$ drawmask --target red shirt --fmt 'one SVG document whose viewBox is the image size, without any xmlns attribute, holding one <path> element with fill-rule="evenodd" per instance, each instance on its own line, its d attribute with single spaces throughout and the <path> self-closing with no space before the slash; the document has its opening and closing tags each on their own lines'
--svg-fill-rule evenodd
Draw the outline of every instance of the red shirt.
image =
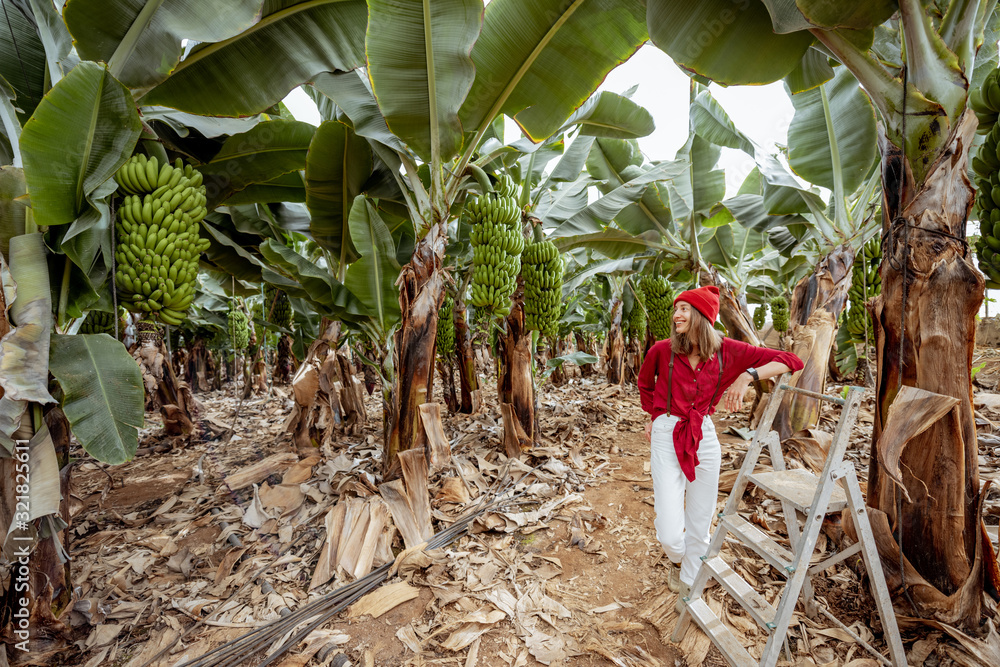
<svg viewBox="0 0 1000 667">
<path fill-rule="evenodd" d="M 715 412 L 716 405 L 711 404 L 714 395 L 718 401 L 726 389 L 748 368 L 760 366 L 772 361 L 784 363 L 793 371 L 801 370 L 805 364 L 793 353 L 758 347 L 724 337 L 721 350 L 723 362 L 721 384 L 720 379 L 718 354 L 692 369 L 686 356 L 675 354 L 670 395 L 671 406 L 667 406 L 667 379 L 671 353 L 671 341 L 667 339 L 655 343 L 650 349 L 639 372 L 638 381 L 642 409 L 655 419 L 662 414 L 670 414 L 680 417 L 674 429 L 673 440 L 679 463 L 688 480 L 694 481 L 694 472 L 698 462 L 697 452 L 702 436 L 702 420 Z"/>
</svg>

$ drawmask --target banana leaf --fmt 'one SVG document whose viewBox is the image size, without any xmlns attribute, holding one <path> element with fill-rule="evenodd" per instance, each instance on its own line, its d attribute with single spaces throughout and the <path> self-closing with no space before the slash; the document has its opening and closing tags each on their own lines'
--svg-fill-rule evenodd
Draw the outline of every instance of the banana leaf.
<svg viewBox="0 0 1000 667">
<path fill-rule="evenodd" d="M 568 120 L 563 129 L 573 126 L 579 126 L 581 135 L 622 139 L 633 139 L 650 135 L 655 129 L 655 123 L 651 114 L 644 108 L 623 95 L 608 91 L 602 91 L 588 99 Z"/>
<path fill-rule="evenodd" d="M 380 332 L 388 332 L 400 319 L 399 291 L 395 284 L 400 272 L 400 266 L 396 259 L 392 235 L 374 208 L 363 195 L 358 195 L 353 202 L 349 218 L 351 235 L 361 257 L 347 269 L 344 285 L 368 309 Z"/>
<path fill-rule="evenodd" d="M 263 279 L 288 292 L 290 296 L 310 300 L 323 315 L 331 318 L 355 322 L 366 320 L 369 316 L 368 309 L 354 294 L 332 276 L 326 268 L 317 265 L 288 247 L 269 238 L 260 247 L 260 251 L 270 268 L 265 267 L 263 271 Z M 274 273 L 281 277 L 281 281 L 276 281 Z"/>
<path fill-rule="evenodd" d="M 647 20 L 650 38 L 655 45 L 664 51 L 682 68 L 725 85 L 764 84 L 782 79 L 796 67 L 814 40 L 810 33 L 776 34 L 772 28 L 772 17 L 761 0 L 746 0 L 737 6 L 730 0 L 702 0 L 696 3 L 685 0 L 647 0 Z"/>
<path fill-rule="evenodd" d="M 63 335 L 53 334 L 49 368 L 63 391 L 62 409 L 70 423 L 73 434 L 87 452 L 100 461 L 112 464 L 124 463 L 134 457 L 138 441 L 138 428 L 142 428 L 144 417 L 144 393 L 141 371 L 122 344 L 106 334 L 76 335 Z"/>
<path fill-rule="evenodd" d="M 23 169 L 11 166 L 1 166 L 0 171 L 0 256 L 9 257 L 9 244 L 12 237 L 24 234 L 25 214 L 25 202 L 16 200 L 27 192 Z"/>
<path fill-rule="evenodd" d="M 224 201 L 232 194 L 254 184 L 266 183 L 285 174 L 304 169 L 308 150 L 316 130 L 312 124 L 291 120 L 273 120 L 259 123 L 245 133 L 229 137 L 220 150 L 208 163 L 197 167 L 204 174 L 209 194 L 209 208 Z"/>
<path fill-rule="evenodd" d="M 140 101 L 143 105 L 161 105 L 201 115 L 250 116 L 266 110 L 285 97 L 289 91 L 323 72 L 344 71 L 363 66 L 365 62 L 365 36 L 368 14 L 364 0 L 285 0 L 281 2 L 268 2 L 261 20 L 248 29 L 226 40 L 197 45 L 163 82 L 147 93 Z"/>
<path fill-rule="evenodd" d="M 539 0 L 532 2 L 517 0 L 492 0 L 486 8 L 482 32 L 471 54 L 475 66 L 475 80 L 460 113 L 465 131 L 482 134 L 500 113 L 513 118 L 530 139 L 539 141 L 555 133 L 598 87 L 609 71 L 632 56 L 647 39 L 644 3 L 639 0 L 598 0 L 566 2 L 559 0 Z"/>
<path fill-rule="evenodd" d="M 0 74 L 16 92 L 18 106 L 24 120 L 31 116 L 36 106 L 42 99 L 45 89 L 46 54 L 44 46 L 32 19 L 28 18 L 21 10 L 15 0 L 0 0 L 0 6 L 4 11 L 3 33 L 5 38 L 0 40 Z"/>
<path fill-rule="evenodd" d="M 373 91 L 390 130 L 401 139 L 425 162 L 439 165 L 457 155 L 462 146 L 462 127 L 457 114 L 472 85 L 476 72 L 469 55 L 482 27 L 483 11 L 480 0 L 370 0 L 366 44 L 369 75 Z"/>
<path fill-rule="evenodd" d="M 306 203 L 311 215 L 310 231 L 314 239 L 329 252 L 338 263 L 337 269 L 340 273 L 359 256 L 351 238 L 349 218 L 356 199 L 372 174 L 373 158 L 370 145 L 347 125 L 339 121 L 325 121 L 317 130 L 308 151 L 305 174 L 306 184 Z"/>
<path fill-rule="evenodd" d="M 837 176 L 834 172 L 830 137 L 821 93 L 826 92 L 833 135 L 836 143 L 844 195 L 850 195 L 864 182 L 873 162 L 878 157 L 875 110 L 851 73 L 841 66 L 833 79 L 819 88 L 790 96 L 796 111 L 788 128 L 788 161 L 792 171 L 808 182 L 833 190 Z"/>
<path fill-rule="evenodd" d="M 9 270 L 11 279 L 16 286 L 16 296 L 10 306 L 10 321 L 16 327 L 0 341 L 0 386 L 4 391 L 3 400 L 49 403 L 54 401 L 48 390 L 48 365 L 52 311 L 48 270 L 42 233 L 37 232 L 14 237 L 10 241 Z"/>
<path fill-rule="evenodd" d="M 138 3 L 131 0 L 73 0 L 66 4 L 64 15 L 66 24 L 73 37 L 78 53 L 87 60 L 107 62 L 119 80 L 132 89 L 146 90 L 164 81 L 180 61 L 183 40 L 212 43 L 231 38 L 247 30 L 260 19 L 263 0 L 179 0 Z"/>
<path fill-rule="evenodd" d="M 83 62 L 72 70 L 48 92 L 24 127 L 20 140 L 27 186 L 35 219 L 39 225 L 51 226 L 69 224 L 78 218 L 89 205 L 87 198 L 110 178 L 132 153 L 139 135 L 141 123 L 129 92 L 109 74 L 107 68 L 91 62 Z"/>
</svg>

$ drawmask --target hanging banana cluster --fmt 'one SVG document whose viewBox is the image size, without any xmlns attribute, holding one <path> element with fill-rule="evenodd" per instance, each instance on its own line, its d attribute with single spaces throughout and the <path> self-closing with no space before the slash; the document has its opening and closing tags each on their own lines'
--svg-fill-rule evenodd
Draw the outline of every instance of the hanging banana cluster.
<svg viewBox="0 0 1000 667">
<path fill-rule="evenodd" d="M 1000 125 L 997 121 L 1000 110 L 1000 69 L 994 69 L 987 74 L 980 89 L 970 89 L 969 102 L 979 121 L 977 133 L 987 135 L 985 140 L 971 160 L 971 165 L 976 174 L 975 183 L 978 192 L 976 201 L 980 223 L 980 237 L 975 245 L 979 267 L 987 277 L 986 286 L 991 289 L 1000 289 L 1000 154 Z"/>
<path fill-rule="evenodd" d="M 854 343 L 865 344 L 866 328 L 870 335 L 873 326 L 866 305 L 869 300 L 881 293 L 881 277 L 879 271 L 882 255 L 881 239 L 877 236 L 864 245 L 861 258 L 856 258 L 852 271 L 852 283 L 848 293 L 850 304 L 845 316 L 844 326 L 851 335 Z"/>
<path fill-rule="evenodd" d="M 118 208 L 115 287 L 124 295 L 131 310 L 153 314 L 166 324 L 179 325 L 184 321 L 184 313 L 194 299 L 199 255 L 209 247 L 209 240 L 200 238 L 199 223 L 207 214 L 205 193 L 201 174 L 179 159 L 173 166 L 168 163 L 160 166 L 157 158 L 137 155 L 129 159 L 116 174 L 120 189 L 125 195 Z"/>
<path fill-rule="evenodd" d="M 105 333 L 114 336 L 115 332 L 115 318 L 113 314 L 109 312 L 99 311 L 89 311 L 79 330 L 80 334 L 96 334 Z M 118 332 L 123 332 L 125 328 L 124 311 L 120 308 Z"/>
<path fill-rule="evenodd" d="M 537 330 L 543 336 L 558 336 L 559 321 L 562 314 L 562 288 L 564 267 L 562 259 L 555 245 L 550 240 L 527 244 L 521 257 L 522 273 L 524 281 L 524 297 L 525 327 L 529 330 Z"/>
<path fill-rule="evenodd" d="M 787 331 L 789 327 L 790 319 L 789 306 L 785 296 L 778 296 L 771 299 L 770 304 L 772 315 L 772 321 L 774 329 L 779 332 L 783 333 Z"/>
<path fill-rule="evenodd" d="M 970 90 L 969 99 L 970 106 L 979 120 L 979 126 L 976 133 L 983 134 L 990 133 L 997 122 L 1000 111 L 1000 69 L 993 69 L 985 77 L 981 88 Z"/>
<path fill-rule="evenodd" d="M 766 303 L 760 303 L 753 314 L 753 325 L 758 332 L 762 331 L 766 323 L 767 305 Z"/>
<path fill-rule="evenodd" d="M 244 350 L 248 347 L 250 339 L 250 329 L 248 317 L 245 312 L 241 309 L 235 307 L 230 309 L 227 319 L 227 333 L 229 338 L 229 342 L 233 345 L 234 351 L 238 352 Z"/>
<path fill-rule="evenodd" d="M 648 327 L 651 334 L 656 341 L 663 340 L 670 337 L 674 292 L 670 283 L 664 276 L 644 276 L 640 281 L 639 286 L 642 293 L 648 317 Z"/>
<path fill-rule="evenodd" d="M 444 358 L 449 358 L 453 355 L 455 346 L 455 331 L 453 319 L 453 299 L 450 295 L 446 295 L 439 312 L 437 324 L 436 347 L 439 357 Z"/>
<path fill-rule="evenodd" d="M 269 284 L 264 284 L 264 299 L 266 307 L 266 321 L 285 329 L 291 328 L 292 320 L 292 310 L 287 294 L 282 290 L 280 290 Z"/>
<path fill-rule="evenodd" d="M 646 336 L 647 318 L 641 291 L 637 291 L 634 295 L 632 306 L 624 322 L 623 333 L 628 339 L 644 342 Z"/>
<path fill-rule="evenodd" d="M 515 289 L 520 268 L 520 259 L 525 243 L 521 227 L 521 212 L 516 199 L 511 194 L 517 189 L 506 175 L 498 184 L 497 193 L 480 196 L 467 203 L 466 207 L 473 225 L 471 236 L 473 251 L 473 269 L 470 304 L 494 317 L 508 315 L 511 308 L 511 296 Z"/>
</svg>

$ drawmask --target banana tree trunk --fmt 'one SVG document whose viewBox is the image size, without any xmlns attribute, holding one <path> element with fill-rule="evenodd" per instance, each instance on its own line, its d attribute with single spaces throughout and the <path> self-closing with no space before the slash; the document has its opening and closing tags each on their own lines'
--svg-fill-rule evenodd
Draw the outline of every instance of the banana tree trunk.
<svg viewBox="0 0 1000 667">
<path fill-rule="evenodd" d="M 189 387 L 178 379 L 171 365 L 167 360 L 168 354 L 163 342 L 162 333 L 156 325 L 149 321 L 141 321 L 137 325 L 139 345 L 132 353 L 142 372 L 146 396 L 146 409 L 159 409 L 163 418 L 164 432 L 168 435 L 174 436 L 178 435 L 189 436 L 195 431 L 195 425 L 197 408 Z"/>
<path fill-rule="evenodd" d="M 984 587 L 997 590 L 996 562 L 977 507 L 981 499 L 978 464 L 978 445 L 972 405 L 971 369 L 975 343 L 975 319 L 984 296 L 985 279 L 974 266 L 965 239 L 966 222 L 973 205 L 974 191 L 967 177 L 968 159 L 976 125 L 971 111 L 964 112 L 948 143 L 922 183 L 915 183 L 899 150 L 882 137 L 883 232 L 889 234 L 880 268 L 883 288 L 873 305 L 877 374 L 875 419 L 867 498 L 887 578 L 897 594 L 905 586 L 919 614 L 946 623 L 978 628 Z M 879 442 L 899 386 L 907 385 L 960 399 L 957 407 L 905 445 L 899 463 L 906 494 L 901 494 L 874 454 L 889 443 Z M 902 201 L 897 198 L 901 162 L 904 168 Z M 902 533 L 902 557 L 898 547 L 890 525 Z M 899 566 L 902 559 L 906 578 L 900 579 Z"/>
<path fill-rule="evenodd" d="M 519 277 L 517 287 L 512 297 L 513 305 L 510 313 L 506 319 L 506 331 L 499 336 L 499 363 L 498 392 L 503 414 L 505 431 L 504 439 L 509 455 L 530 448 L 534 442 L 534 389 L 531 371 L 531 331 L 525 329 L 525 318 L 523 306 L 524 280 Z"/>
<path fill-rule="evenodd" d="M 451 359 L 438 359 L 438 370 L 442 379 L 444 399 L 449 412 L 454 413 L 458 411 L 459 404 L 455 388 L 454 365 Z"/>
<path fill-rule="evenodd" d="M 463 299 L 456 297 L 453 307 L 453 313 L 455 332 L 455 349 L 459 373 L 460 393 L 460 401 L 459 413 L 470 414 L 477 412 L 481 406 L 482 399 L 472 343 L 472 339 L 467 320 L 467 308 Z"/>
<path fill-rule="evenodd" d="M 794 288 L 790 305 L 791 339 L 790 350 L 799 356 L 805 364 L 804 368 L 791 376 L 790 384 L 813 392 L 823 392 L 827 378 L 829 358 L 836 339 L 837 321 L 846 304 L 848 291 L 851 285 L 854 251 L 846 244 L 838 247 L 820 261 L 811 274 L 803 278 Z M 820 414 L 820 400 L 788 392 L 785 396 L 775 419 L 776 429 L 783 440 L 801 430 L 817 426 Z"/>
<path fill-rule="evenodd" d="M 290 336 L 286 335 L 280 335 L 278 343 L 274 374 L 274 379 L 275 383 L 284 385 L 289 383 L 294 373 L 294 358 L 292 352 L 292 341 Z"/>
<path fill-rule="evenodd" d="M 439 222 L 417 243 L 410 263 L 403 267 L 398 283 L 400 287 L 401 324 L 395 335 L 396 363 L 389 414 L 387 419 L 388 429 L 385 440 L 384 466 L 387 473 L 398 468 L 397 455 L 415 446 L 423 431 L 421 427 L 418 406 L 428 401 L 434 367 L 436 332 L 438 312 L 444 297 L 444 284 L 441 268 L 447 234 L 444 222 Z"/>
<path fill-rule="evenodd" d="M 548 342 L 548 351 L 544 362 L 542 362 L 544 365 L 550 359 L 560 356 L 564 350 L 561 341 L 551 337 Z M 564 363 L 553 370 L 549 378 L 553 385 L 558 386 L 565 384 L 567 377 Z M 540 367 L 545 367 L 541 363 Z"/>
<path fill-rule="evenodd" d="M 700 271 L 700 286 L 714 285 L 720 290 L 720 320 L 726 328 L 728 337 L 759 347 L 762 343 L 753 324 L 745 298 L 737 295 L 726 281 L 719 276 L 715 268 Z"/>
<path fill-rule="evenodd" d="M 583 352 L 594 355 L 594 348 L 592 339 L 590 335 L 586 335 L 578 333 L 574 333 L 577 351 Z M 584 364 L 580 366 L 581 377 L 590 377 L 594 372 L 594 364 Z"/>
<path fill-rule="evenodd" d="M 611 309 L 611 325 L 608 333 L 606 367 L 606 376 L 609 384 L 618 385 L 622 384 L 624 380 L 624 343 L 622 329 L 622 319 L 623 303 L 621 299 L 615 299 Z"/>
</svg>

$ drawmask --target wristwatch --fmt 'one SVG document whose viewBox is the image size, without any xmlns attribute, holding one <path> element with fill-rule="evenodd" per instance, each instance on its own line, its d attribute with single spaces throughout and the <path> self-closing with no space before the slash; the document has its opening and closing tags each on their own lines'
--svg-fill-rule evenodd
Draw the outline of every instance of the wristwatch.
<svg viewBox="0 0 1000 667">
<path fill-rule="evenodd" d="M 756 368 L 752 367 L 751 367 L 746 370 L 747 374 L 748 373 L 752 376 L 753 380 L 759 382 L 760 380 L 758 373 Z"/>
</svg>

